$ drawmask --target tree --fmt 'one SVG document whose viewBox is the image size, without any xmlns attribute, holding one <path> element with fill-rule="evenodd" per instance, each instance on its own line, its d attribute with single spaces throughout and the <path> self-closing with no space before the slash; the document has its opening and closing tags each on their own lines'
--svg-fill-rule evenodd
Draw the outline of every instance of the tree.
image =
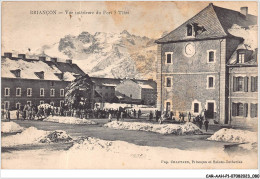
<svg viewBox="0 0 260 179">
<path fill-rule="evenodd" d="M 65 102 L 67 105 L 73 108 L 82 108 L 82 107 L 86 108 L 90 108 L 91 106 L 92 97 L 93 89 L 93 83 L 89 76 L 87 75 L 83 76 L 79 76 L 66 87 Z"/>
</svg>

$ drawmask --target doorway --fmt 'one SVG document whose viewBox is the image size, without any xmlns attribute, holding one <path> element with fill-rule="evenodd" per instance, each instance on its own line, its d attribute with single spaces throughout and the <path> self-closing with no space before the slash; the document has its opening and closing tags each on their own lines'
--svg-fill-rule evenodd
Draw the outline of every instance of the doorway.
<svg viewBox="0 0 260 179">
<path fill-rule="evenodd" d="M 208 103 L 207 109 L 208 109 L 207 113 L 208 111 L 208 116 L 207 117 L 212 119 L 213 117 L 214 119 L 214 103 Z"/>
</svg>

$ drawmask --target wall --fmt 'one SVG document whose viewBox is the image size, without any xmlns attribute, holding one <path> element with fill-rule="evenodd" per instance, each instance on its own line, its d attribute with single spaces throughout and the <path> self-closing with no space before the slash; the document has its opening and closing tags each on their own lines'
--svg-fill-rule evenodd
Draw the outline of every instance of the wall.
<svg viewBox="0 0 260 179">
<path fill-rule="evenodd" d="M 157 69 L 159 73 L 157 74 L 158 96 L 158 104 L 162 97 L 162 108 L 165 109 L 165 102 L 169 101 L 172 103 L 171 110 L 176 113 L 179 111 L 187 112 L 188 111 L 193 111 L 193 103 L 197 101 L 200 105 L 200 111 L 206 108 L 206 103 L 214 101 L 214 113 L 215 111 L 214 117 L 216 120 L 220 120 L 219 113 L 220 115 L 220 72 L 221 58 L 225 59 L 225 40 L 214 40 L 196 41 L 192 42 L 195 47 L 195 54 L 191 57 L 185 54 L 185 47 L 189 42 L 182 42 L 176 43 L 162 44 L 160 50 L 160 46 L 158 46 L 158 54 L 161 50 L 161 61 L 157 63 Z M 212 75 L 215 79 L 215 85 L 214 89 L 207 89 L 207 77 Z M 215 63 L 208 63 L 207 61 L 208 55 L 207 50 L 214 50 L 215 54 Z M 166 60 L 165 52 L 173 52 L 173 64 L 165 64 Z M 165 87 L 165 77 L 172 77 L 172 87 Z M 162 90 L 160 84 L 161 77 L 160 72 L 161 70 L 160 63 L 162 63 Z M 226 95 L 225 89 L 224 87 L 223 97 L 224 101 L 223 105 L 225 105 Z M 226 79 L 226 74 L 225 69 L 223 73 L 223 78 Z M 159 96 L 161 92 L 162 96 Z M 197 116 L 197 113 L 193 114 Z"/>
<path fill-rule="evenodd" d="M 100 94 L 103 96 L 103 102 L 111 102 L 112 98 L 113 100 L 115 96 L 115 87 L 113 86 L 107 86 L 95 85 L 95 90 Z M 106 95 L 107 93 L 107 97 Z"/>
<path fill-rule="evenodd" d="M 141 94 L 141 87 L 137 84 L 134 82 L 130 80 L 126 80 L 120 84 L 117 86 L 116 86 L 115 90 L 123 94 L 125 94 L 125 95 L 134 99 L 142 99 Z"/>
<path fill-rule="evenodd" d="M 248 67 L 239 66 L 241 67 L 231 67 L 229 68 L 230 90 L 230 102 L 229 100 L 230 105 L 229 116 L 229 120 L 232 125 L 246 126 L 250 127 L 257 126 L 258 118 L 251 118 L 250 115 L 250 108 L 251 103 L 256 104 L 258 103 L 258 92 L 252 92 L 251 89 L 251 76 L 255 77 L 258 76 L 258 67 L 254 66 Z M 248 92 L 240 91 L 235 91 L 234 93 L 233 86 L 233 79 L 234 75 L 236 77 L 240 76 L 243 77 L 247 76 L 248 78 Z M 248 113 L 247 117 L 241 116 L 232 116 L 232 103 L 247 103 L 248 105 Z"/>
<path fill-rule="evenodd" d="M 10 78 L 1 78 L 2 80 L 1 91 L 2 99 L 1 99 L 3 104 L 4 101 L 10 101 L 10 106 L 11 108 L 15 108 L 15 103 L 20 102 L 22 106 L 26 104 L 28 100 L 32 102 L 32 104 L 38 105 L 40 104 L 40 100 L 43 100 L 45 104 L 46 103 L 54 102 L 55 107 L 56 106 L 60 106 L 60 101 L 65 99 L 63 98 L 65 97 L 60 96 L 60 89 L 64 89 L 64 94 L 67 93 L 65 89 L 70 82 L 64 81 L 54 81 L 54 86 L 51 86 L 51 81 L 45 80 L 32 80 L 28 79 Z M 10 88 L 10 96 L 4 96 L 4 90 L 6 87 Z M 22 92 L 21 96 L 19 97 L 16 96 L 16 88 L 17 88 L 20 87 Z M 55 95 L 54 97 L 50 96 L 50 91 L 51 87 L 55 89 Z M 32 88 L 32 96 L 27 96 L 27 88 Z M 40 96 L 40 88 L 44 88 L 45 93 L 44 97 Z"/>
<path fill-rule="evenodd" d="M 141 94 L 142 98 L 141 96 L 142 100 L 144 100 L 144 104 L 151 105 L 155 105 L 156 103 L 157 93 L 155 89 L 144 89 L 143 87 Z"/>
</svg>

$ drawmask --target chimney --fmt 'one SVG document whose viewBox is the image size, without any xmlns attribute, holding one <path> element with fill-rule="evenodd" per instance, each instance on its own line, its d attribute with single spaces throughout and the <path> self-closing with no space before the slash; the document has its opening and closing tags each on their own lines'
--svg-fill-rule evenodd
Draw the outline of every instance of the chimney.
<svg viewBox="0 0 260 179">
<path fill-rule="evenodd" d="M 51 58 L 51 60 L 53 63 L 57 63 L 57 58 Z"/>
<path fill-rule="evenodd" d="M 46 57 L 42 56 L 38 58 L 40 59 L 38 60 L 45 62 L 46 61 Z"/>
<path fill-rule="evenodd" d="M 240 13 L 245 16 L 249 15 L 248 14 L 248 7 L 241 7 L 240 9 Z"/>
<path fill-rule="evenodd" d="M 4 57 L 11 58 L 12 58 L 12 53 L 9 52 L 5 52 L 4 55 Z"/>
<path fill-rule="evenodd" d="M 66 59 L 66 63 L 72 64 L 72 60 L 68 59 L 67 61 Z"/>
<path fill-rule="evenodd" d="M 24 54 L 18 54 L 18 58 L 25 59 L 26 57 L 26 55 Z"/>
</svg>

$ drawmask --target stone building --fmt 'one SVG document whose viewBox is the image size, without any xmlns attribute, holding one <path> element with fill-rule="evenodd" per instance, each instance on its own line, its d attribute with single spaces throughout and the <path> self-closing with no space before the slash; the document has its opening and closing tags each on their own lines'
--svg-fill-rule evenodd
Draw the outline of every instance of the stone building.
<svg viewBox="0 0 260 179">
<path fill-rule="evenodd" d="M 95 95 L 97 96 L 96 101 L 99 102 L 112 102 L 115 96 L 115 87 L 123 80 L 119 79 L 109 78 L 91 77 L 91 79 L 94 84 L 94 88 L 97 94 Z"/>
<path fill-rule="evenodd" d="M 53 58 L 52 57 L 50 61 L 46 61 L 46 57 L 41 57 L 38 59 L 32 59 L 26 58 L 25 54 L 19 54 L 18 57 L 13 57 L 11 53 L 4 53 L 4 56 L 2 56 L 1 65 L 2 69 L 1 76 L 1 91 L 2 109 L 16 109 L 21 107 L 28 103 L 35 105 L 43 104 L 44 103 L 48 103 L 54 106 L 60 106 L 64 101 L 66 91 L 65 87 L 66 88 L 70 82 L 80 75 L 86 75 L 75 63 L 74 65 L 70 59 L 65 62 L 58 62 L 57 58 Z"/>
<path fill-rule="evenodd" d="M 91 81 L 92 80 L 94 84 L 94 88 L 97 94 L 96 102 L 103 102 L 124 103 L 128 103 L 141 104 L 141 103 L 154 105 L 156 104 L 157 96 L 157 86 L 155 81 L 151 80 L 128 79 L 103 78 L 97 77 L 96 77 L 91 77 Z"/>
<path fill-rule="evenodd" d="M 157 92 L 158 90 L 157 106 L 160 110 L 169 111 L 173 111 L 175 114 L 181 111 L 185 113 L 190 112 L 195 116 L 200 114 L 204 109 L 208 110 L 209 117 L 223 124 L 231 122 L 229 114 L 232 109 L 231 106 L 230 95 L 236 95 L 230 92 L 230 75 L 234 70 L 229 68 L 229 60 L 237 51 L 239 46 L 245 42 L 247 43 L 246 38 L 231 32 L 236 32 L 236 27 L 245 30 L 257 24 L 257 17 L 249 14 L 247 7 L 242 7 L 240 12 L 215 6 L 211 2 L 206 8 L 165 36 L 155 41 L 158 45 L 157 60 Z M 256 51 L 253 48 L 258 48 L 252 46 L 252 51 Z M 240 97 L 243 97 L 242 92 Z M 252 37 L 256 39 L 257 37 Z M 249 98 L 254 98 L 254 96 Z"/>
<path fill-rule="evenodd" d="M 124 79 L 120 84 L 116 86 L 115 90 L 118 94 L 120 96 L 129 100 L 130 100 L 129 103 L 133 102 L 134 101 L 141 104 L 154 105 L 156 104 L 157 93 L 156 86 L 157 85 L 155 81 L 151 80 L 142 80 L 128 79 Z M 123 97 L 122 95 L 123 93 Z"/>
</svg>

